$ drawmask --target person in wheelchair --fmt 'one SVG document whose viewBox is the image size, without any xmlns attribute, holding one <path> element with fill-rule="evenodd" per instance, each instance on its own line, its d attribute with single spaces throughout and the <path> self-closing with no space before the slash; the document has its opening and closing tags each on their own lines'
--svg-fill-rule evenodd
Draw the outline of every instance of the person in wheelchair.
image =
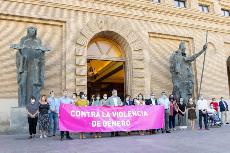
<svg viewBox="0 0 230 153">
<path fill-rule="evenodd" d="M 221 121 L 218 115 L 218 112 L 215 110 L 213 105 L 211 104 L 209 109 L 207 110 L 208 116 L 208 122 L 209 126 L 212 126 L 210 127 L 217 125 L 217 126 L 221 126 Z"/>
</svg>

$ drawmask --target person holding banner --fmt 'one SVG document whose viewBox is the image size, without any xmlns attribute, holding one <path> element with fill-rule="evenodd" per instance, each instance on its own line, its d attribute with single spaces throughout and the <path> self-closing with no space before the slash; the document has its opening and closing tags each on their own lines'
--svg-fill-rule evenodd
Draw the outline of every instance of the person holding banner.
<svg viewBox="0 0 230 153">
<path fill-rule="evenodd" d="M 120 97 L 117 96 L 117 91 L 118 90 L 114 89 L 112 91 L 112 96 L 108 98 L 108 99 L 106 103 L 107 106 L 122 106 L 123 104 L 123 103 L 120 98 Z"/>
<path fill-rule="evenodd" d="M 123 104 L 123 106 L 125 106 L 134 105 L 133 100 L 132 100 L 130 95 L 126 95 L 126 98 Z"/>
<path fill-rule="evenodd" d="M 72 99 L 68 97 L 68 91 L 67 90 L 63 90 L 63 97 L 62 97 L 59 99 L 60 103 L 61 105 L 61 103 L 64 104 L 73 104 L 73 100 Z M 60 138 L 61 142 L 64 138 L 64 133 L 66 133 L 66 139 L 68 140 L 72 140 L 72 137 L 70 137 L 69 132 L 70 131 L 60 131 L 61 135 L 61 140 Z"/>
<path fill-rule="evenodd" d="M 101 101 L 102 106 L 107 105 L 107 98 L 108 100 L 107 94 L 104 94 L 103 96 L 103 100 L 102 98 Z"/>
<path fill-rule="evenodd" d="M 72 98 L 75 103 L 79 98 L 77 94 L 78 93 L 73 93 Z"/>
<path fill-rule="evenodd" d="M 165 112 L 165 119 L 164 130 L 163 128 L 162 133 L 166 132 L 167 133 L 171 133 L 169 130 L 169 115 L 170 109 L 169 111 L 170 107 L 170 103 L 169 99 L 164 91 L 161 93 L 161 96 L 158 101 L 160 105 L 164 106 Z"/>
<path fill-rule="evenodd" d="M 150 105 L 154 106 L 158 105 L 157 99 L 154 93 L 152 92 L 149 97 L 149 99 L 146 99 L 145 102 L 146 105 Z M 150 134 L 155 134 L 156 133 L 156 129 L 152 129 L 150 130 L 149 131 Z"/>
<path fill-rule="evenodd" d="M 89 102 L 89 106 L 92 106 L 93 102 L 94 104 L 95 98 L 96 100 L 94 93 L 91 97 L 90 101 Z"/>
<path fill-rule="evenodd" d="M 126 98 L 123 104 L 123 106 L 129 106 L 134 105 L 134 103 L 130 95 L 126 95 Z M 126 132 L 129 137 L 131 134 L 131 133 L 132 132 L 128 131 Z"/>
<path fill-rule="evenodd" d="M 138 96 L 138 98 L 136 102 L 137 105 L 141 106 L 145 105 L 145 102 L 143 94 L 139 93 Z M 145 131 L 141 130 L 140 132 L 139 130 L 139 134 L 142 136 L 145 135 Z"/>
<path fill-rule="evenodd" d="M 102 106 L 102 101 L 100 99 L 100 94 L 97 94 L 96 99 L 97 100 L 93 101 L 92 106 Z M 94 138 L 101 138 L 101 133 L 100 132 L 96 132 Z"/>
<path fill-rule="evenodd" d="M 119 96 L 118 98 L 117 91 L 118 90 L 114 89 L 112 91 L 112 96 L 108 98 L 107 102 L 106 100 L 106 105 L 109 106 L 123 106 L 123 102 L 121 100 Z M 119 136 L 119 133 L 117 132 L 111 132 L 111 137 L 118 136 Z"/>
<path fill-rule="evenodd" d="M 148 100 L 147 98 L 145 104 L 148 105 L 158 105 L 157 99 L 154 93 L 150 93 L 152 94 L 150 95 Z"/>
<path fill-rule="evenodd" d="M 74 103 L 76 104 L 74 105 L 81 107 L 87 107 L 89 105 L 89 101 L 87 100 L 87 96 L 83 93 L 85 92 L 80 92 L 79 95 L 80 95 L 80 99 Z M 81 132 L 80 135 L 80 139 L 85 139 L 86 138 L 83 132 Z"/>
<path fill-rule="evenodd" d="M 100 94 L 97 94 L 96 99 L 97 100 L 93 101 L 92 106 L 102 106 L 102 101 L 100 99 Z"/>
</svg>

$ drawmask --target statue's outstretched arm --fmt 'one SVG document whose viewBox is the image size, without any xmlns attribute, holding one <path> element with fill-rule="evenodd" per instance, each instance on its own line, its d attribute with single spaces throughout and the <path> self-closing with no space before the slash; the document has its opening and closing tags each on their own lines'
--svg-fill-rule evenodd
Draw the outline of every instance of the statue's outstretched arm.
<svg viewBox="0 0 230 153">
<path fill-rule="evenodd" d="M 206 43 L 203 47 L 203 49 L 199 52 L 191 56 L 185 58 L 186 61 L 191 61 L 192 62 L 193 61 L 198 57 L 204 52 L 208 49 L 207 48 L 208 44 Z"/>
</svg>

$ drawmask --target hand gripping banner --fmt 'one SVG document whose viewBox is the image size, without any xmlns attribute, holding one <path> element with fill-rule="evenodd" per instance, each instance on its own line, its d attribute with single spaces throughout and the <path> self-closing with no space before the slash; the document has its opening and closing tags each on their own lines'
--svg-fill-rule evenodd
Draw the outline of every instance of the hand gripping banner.
<svg viewBox="0 0 230 153">
<path fill-rule="evenodd" d="M 61 104 L 60 109 L 59 127 L 60 131 L 83 132 L 100 132 L 123 131 L 135 131 L 139 130 L 158 129 L 163 128 L 164 122 L 164 107 L 159 105 L 155 106 L 125 106 L 117 107 L 97 106 L 79 107 L 69 104 Z"/>
</svg>

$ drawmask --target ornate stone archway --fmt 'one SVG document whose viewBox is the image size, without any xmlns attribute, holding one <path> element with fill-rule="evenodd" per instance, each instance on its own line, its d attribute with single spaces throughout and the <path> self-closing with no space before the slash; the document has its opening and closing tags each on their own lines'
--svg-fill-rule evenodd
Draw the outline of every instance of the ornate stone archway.
<svg viewBox="0 0 230 153">
<path fill-rule="evenodd" d="M 133 96 L 139 93 L 145 93 L 145 86 L 144 63 L 144 56 L 142 43 L 143 43 L 138 33 L 133 30 L 124 22 L 106 17 L 104 18 L 99 18 L 95 20 L 88 22 L 80 32 L 76 44 L 76 49 L 75 47 L 76 53 L 76 92 L 78 93 L 81 91 L 87 92 L 87 46 L 90 41 L 93 37 L 101 32 L 110 31 L 117 34 L 121 39 L 125 40 L 126 45 L 130 49 L 126 49 L 126 89 L 127 93 Z"/>
</svg>

